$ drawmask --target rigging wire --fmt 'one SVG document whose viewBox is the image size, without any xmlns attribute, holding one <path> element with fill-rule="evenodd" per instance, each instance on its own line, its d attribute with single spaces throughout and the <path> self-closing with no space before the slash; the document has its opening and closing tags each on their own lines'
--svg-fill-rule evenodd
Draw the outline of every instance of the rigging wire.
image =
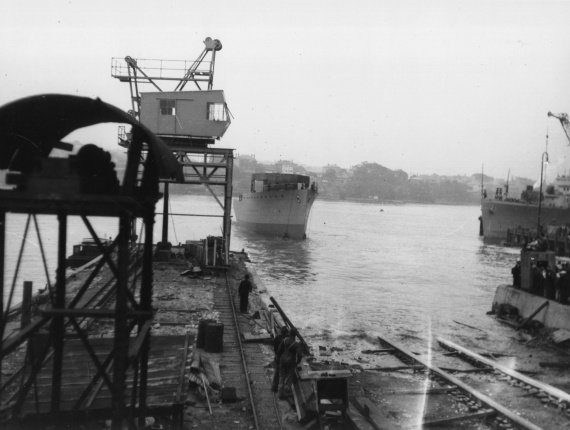
<svg viewBox="0 0 570 430">
<path fill-rule="evenodd" d="M 170 199 L 169 199 L 168 203 L 169 207 L 171 220 L 172 222 L 173 230 L 175 238 L 175 242 L 178 244 L 179 243 L 178 240 L 175 225 L 173 213 Z"/>
<path fill-rule="evenodd" d="M 285 233 L 283 237 L 286 238 L 288 237 L 288 231 L 290 219 L 291 212 L 292 208 L 293 200 L 292 194 L 291 193 L 290 204 L 289 212 L 288 216 L 287 225 Z"/>
<path fill-rule="evenodd" d="M 309 213 L 309 217 L 307 225 L 307 231 L 311 232 L 309 231 L 311 231 L 310 225 L 311 227 L 312 221 L 313 211 L 310 211 Z M 316 196 L 315 194 L 312 198 L 315 200 L 316 200 Z M 314 205 L 314 202 L 313 203 Z"/>
</svg>

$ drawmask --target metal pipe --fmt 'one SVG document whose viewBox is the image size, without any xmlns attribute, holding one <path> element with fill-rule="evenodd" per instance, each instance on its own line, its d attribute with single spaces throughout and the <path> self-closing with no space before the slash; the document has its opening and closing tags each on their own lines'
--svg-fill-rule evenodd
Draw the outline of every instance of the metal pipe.
<svg viewBox="0 0 570 430">
<path fill-rule="evenodd" d="M 306 343 L 302 336 L 301 335 L 289 319 L 273 297 L 270 297 L 271 302 L 272 302 L 282 317 L 285 322 L 290 328 L 290 329 L 294 329 L 297 330 L 297 337 L 302 341 L 300 342 Z"/>
<path fill-rule="evenodd" d="M 50 335 L 53 340 L 53 347 L 54 351 L 53 362 L 52 384 L 51 407 L 51 412 L 56 413 L 60 412 L 61 389 L 64 338 L 65 334 L 64 320 L 63 316 L 53 317 L 51 327 L 51 331 Z M 61 212 L 58 216 L 59 227 L 58 236 L 58 265 L 56 273 L 55 309 L 62 310 L 66 307 L 65 299 L 66 295 L 66 278 L 65 274 L 66 268 L 67 219 L 67 215 Z"/>
<path fill-rule="evenodd" d="M 163 208 L 162 231 L 162 242 L 167 244 L 168 240 L 168 222 L 169 210 L 168 206 L 169 200 L 169 185 L 166 181 L 164 184 Z"/>
</svg>

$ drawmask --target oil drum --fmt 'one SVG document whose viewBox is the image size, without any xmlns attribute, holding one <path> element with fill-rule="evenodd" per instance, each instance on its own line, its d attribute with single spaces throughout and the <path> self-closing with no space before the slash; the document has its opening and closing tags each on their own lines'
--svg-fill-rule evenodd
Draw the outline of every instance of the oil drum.
<svg viewBox="0 0 570 430">
<path fill-rule="evenodd" d="M 210 319 L 200 320 L 198 326 L 198 330 L 196 342 L 196 347 L 199 348 L 203 348 L 205 347 L 206 337 L 206 326 L 208 323 L 217 322 L 214 320 Z"/>
<path fill-rule="evenodd" d="M 205 330 L 205 351 L 207 352 L 218 353 L 223 351 L 223 334 L 224 324 L 215 322 L 207 322 Z"/>
</svg>

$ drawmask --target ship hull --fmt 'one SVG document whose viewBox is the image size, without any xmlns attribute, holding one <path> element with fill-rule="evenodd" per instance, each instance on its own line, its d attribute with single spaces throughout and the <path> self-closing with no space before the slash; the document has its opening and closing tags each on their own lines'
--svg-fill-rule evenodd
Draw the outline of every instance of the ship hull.
<svg viewBox="0 0 570 430">
<path fill-rule="evenodd" d="M 498 243 L 507 239 L 507 230 L 513 230 L 517 228 L 536 230 L 538 223 L 538 206 L 524 203 L 492 200 L 482 200 L 481 209 L 482 235 L 486 243 Z M 541 206 L 541 226 L 563 226 L 570 223 L 570 209 L 564 208 L 549 207 Z"/>
<path fill-rule="evenodd" d="M 317 194 L 316 190 L 304 189 L 302 190 L 288 190 L 268 191 L 242 194 L 234 201 L 233 205 L 238 226 L 260 234 L 295 239 L 304 239 L 311 209 Z"/>
</svg>

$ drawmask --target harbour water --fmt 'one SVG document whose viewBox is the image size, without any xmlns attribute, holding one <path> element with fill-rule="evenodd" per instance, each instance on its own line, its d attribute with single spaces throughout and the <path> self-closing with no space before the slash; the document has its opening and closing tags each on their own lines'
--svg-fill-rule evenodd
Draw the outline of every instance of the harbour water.
<svg viewBox="0 0 570 430">
<path fill-rule="evenodd" d="M 374 348 L 377 336 L 386 336 L 410 345 L 426 344 L 435 336 L 443 336 L 468 346 L 477 340 L 492 341 L 506 335 L 507 329 L 488 316 L 496 286 L 511 282 L 510 269 L 517 257 L 517 250 L 484 244 L 478 235 L 480 207 L 476 206 L 421 205 L 417 204 L 390 205 L 316 200 L 311 214 L 306 241 L 297 241 L 253 235 L 233 224 L 231 250 L 245 249 L 249 254 L 254 268 L 266 287 L 313 346 L 321 345 L 336 346 L 343 351 L 335 351 L 333 356 L 347 362 L 361 361 L 360 350 Z M 220 234 L 221 218 L 174 217 L 169 239 L 173 243 Z M 18 281 L 31 280 L 40 288 L 45 284 L 45 276 L 34 228 L 32 224 Z M 221 209 L 212 198 L 171 195 L 171 212 L 178 213 L 221 215 Z M 8 221 L 6 285 L 10 285 L 26 217 L 9 214 Z M 39 217 L 43 244 L 48 252 L 48 273 L 55 274 L 55 245 L 58 236 L 55 217 Z M 97 233 L 107 237 L 116 235 L 116 221 L 100 218 L 92 220 Z M 70 221 L 69 256 L 72 246 L 88 235 L 79 219 Z M 161 216 L 156 216 L 155 241 L 159 240 L 161 232 Z"/>
</svg>

